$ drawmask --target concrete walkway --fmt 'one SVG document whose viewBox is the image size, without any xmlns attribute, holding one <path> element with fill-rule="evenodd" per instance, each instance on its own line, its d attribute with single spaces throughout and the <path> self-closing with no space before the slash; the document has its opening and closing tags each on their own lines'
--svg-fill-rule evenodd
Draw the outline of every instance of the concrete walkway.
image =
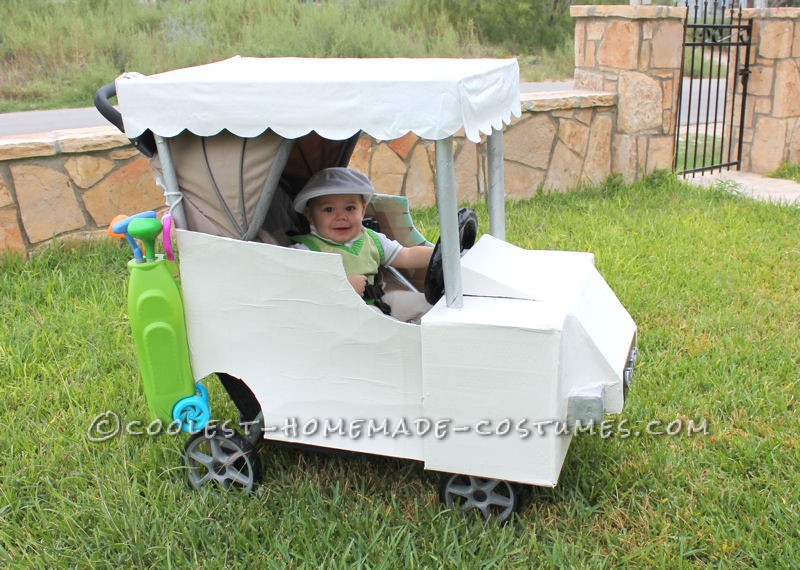
<svg viewBox="0 0 800 570">
<path fill-rule="evenodd" d="M 701 186 L 710 187 L 719 181 L 723 184 L 731 184 L 733 190 L 746 196 L 775 203 L 800 204 L 800 184 L 789 180 L 766 177 L 762 175 L 752 173 L 735 171 L 727 171 L 719 173 L 698 175 L 694 177 L 690 175 L 685 178 L 687 182 Z"/>
</svg>

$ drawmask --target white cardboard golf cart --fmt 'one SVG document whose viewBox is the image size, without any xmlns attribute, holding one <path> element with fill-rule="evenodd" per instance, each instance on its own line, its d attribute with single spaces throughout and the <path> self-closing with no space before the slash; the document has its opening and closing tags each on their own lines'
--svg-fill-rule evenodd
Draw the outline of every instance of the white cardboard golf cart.
<svg viewBox="0 0 800 570">
<path fill-rule="evenodd" d="M 621 411 L 635 356 L 636 325 L 595 268 L 591 253 L 526 250 L 505 242 L 502 127 L 521 114 L 516 60 L 362 59 L 238 58 L 150 76 L 126 74 L 116 80 L 116 92 L 126 134 L 153 157 L 176 223 L 182 291 L 192 372 L 196 381 L 217 372 L 245 419 L 257 419 L 266 439 L 417 460 L 442 475 L 441 493 L 446 503 L 504 519 L 519 507 L 519 484 L 555 486 L 572 438 L 562 427 L 591 422 Z M 417 325 L 400 322 L 369 308 L 349 285 L 339 256 L 287 248 L 286 231 L 292 229 L 291 199 L 314 172 L 327 166 L 345 166 L 360 132 L 385 141 L 412 133 L 435 142 L 435 190 L 439 216 L 444 295 Z M 463 253 L 456 196 L 452 136 L 461 129 L 474 144 L 487 137 L 489 232 Z M 186 447 L 191 485 L 210 481 L 251 487 L 260 473 L 257 455 L 248 448 L 253 439 L 213 432 L 196 434 Z M 369 208 L 383 232 L 409 246 L 424 242 L 408 216 L 408 205 L 402 197 L 378 196 Z M 399 286 L 423 287 L 420 275 L 405 275 Z"/>
</svg>

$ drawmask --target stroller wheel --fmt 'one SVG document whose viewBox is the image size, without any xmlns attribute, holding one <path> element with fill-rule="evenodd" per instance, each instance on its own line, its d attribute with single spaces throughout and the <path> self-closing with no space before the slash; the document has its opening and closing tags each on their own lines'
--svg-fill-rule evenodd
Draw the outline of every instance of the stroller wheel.
<svg viewBox="0 0 800 570">
<path fill-rule="evenodd" d="M 262 472 L 260 458 L 252 445 L 238 433 L 231 430 L 215 429 L 213 430 L 203 430 L 191 436 L 185 447 L 184 461 L 188 471 L 188 483 L 191 488 L 198 488 L 209 482 L 215 481 L 224 489 L 239 488 L 249 492 L 253 490 L 261 478 Z"/>
<path fill-rule="evenodd" d="M 478 510 L 485 521 L 494 520 L 500 523 L 506 523 L 514 513 L 520 510 L 523 500 L 524 487 L 516 483 L 505 481 L 458 474 L 442 473 L 440 479 L 439 493 L 441 501 L 449 508 L 468 512 Z"/>
</svg>

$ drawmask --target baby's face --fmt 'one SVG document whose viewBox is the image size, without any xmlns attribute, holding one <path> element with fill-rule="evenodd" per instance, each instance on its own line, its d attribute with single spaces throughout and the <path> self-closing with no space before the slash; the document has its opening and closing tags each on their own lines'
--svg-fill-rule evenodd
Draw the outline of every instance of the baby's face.
<svg viewBox="0 0 800 570">
<path fill-rule="evenodd" d="M 335 194 L 312 199 L 306 207 L 305 214 L 308 219 L 315 227 L 319 235 L 324 238 L 339 244 L 343 244 L 352 240 L 359 236 L 362 230 L 362 223 L 366 209 L 366 204 L 360 194 Z"/>
</svg>

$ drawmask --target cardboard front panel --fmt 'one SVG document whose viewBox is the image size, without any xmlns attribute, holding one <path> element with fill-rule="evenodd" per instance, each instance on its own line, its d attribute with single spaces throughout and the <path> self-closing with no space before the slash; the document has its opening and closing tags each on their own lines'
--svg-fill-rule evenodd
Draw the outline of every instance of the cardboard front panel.
<svg viewBox="0 0 800 570">
<path fill-rule="evenodd" d="M 543 303 L 528 300 L 464 297 L 464 309 L 449 309 L 440 302 L 422 319 L 422 355 L 424 412 L 429 417 L 450 420 L 452 428 L 445 438 L 425 440 L 425 465 L 427 469 L 468 474 L 549 486 L 556 484 L 565 452 L 561 447 L 568 444 L 568 437 L 555 435 L 559 393 L 560 319 Z"/>
<path fill-rule="evenodd" d="M 462 258 L 462 271 L 465 295 L 496 296 L 540 301 L 568 321 L 569 325 L 565 330 L 561 356 L 563 365 L 567 368 L 561 388 L 562 398 L 555 413 L 560 417 L 565 417 L 566 399 L 571 392 L 591 385 L 603 385 L 606 413 L 620 413 L 623 403 L 623 388 L 622 375 L 630 348 L 636 333 L 636 325 L 614 293 L 594 266 L 594 256 L 590 253 L 526 250 L 486 235 Z M 529 326 L 538 326 L 532 322 Z"/>
</svg>

